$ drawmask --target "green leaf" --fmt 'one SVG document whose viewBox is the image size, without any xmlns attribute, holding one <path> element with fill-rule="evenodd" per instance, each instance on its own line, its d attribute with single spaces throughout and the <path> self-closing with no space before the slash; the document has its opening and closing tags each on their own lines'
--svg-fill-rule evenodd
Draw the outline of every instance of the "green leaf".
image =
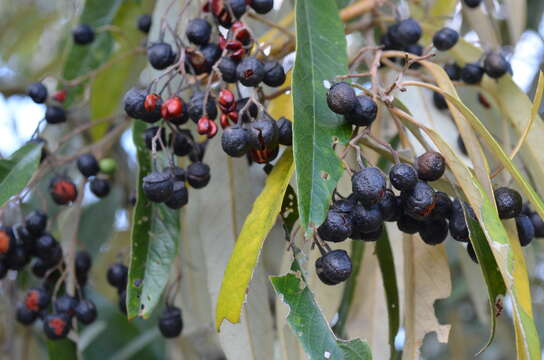
<svg viewBox="0 0 544 360">
<path fill-rule="evenodd" d="M 294 134 L 294 154 L 296 170 L 300 220 L 304 228 L 310 231 L 324 221 L 332 193 L 343 171 L 343 167 L 333 148 L 333 143 L 336 139 L 341 143 L 347 142 L 352 127 L 343 123 L 343 119 L 332 112 L 327 106 L 325 80 L 332 82 L 336 75 L 347 73 L 346 43 L 343 27 L 338 16 L 338 11 L 334 2 L 329 0 L 296 0 L 296 17 L 297 49 L 293 76 Z"/>
<path fill-rule="evenodd" d="M 303 276 L 297 261 L 295 259 L 290 273 L 283 276 L 274 276 L 270 277 L 273 287 L 284 303 L 288 305 L 290 309 L 287 320 L 292 330 L 302 344 L 309 358 L 313 360 L 331 359 L 338 360 L 368 360 L 372 358 L 371 351 L 367 343 L 358 339 L 347 341 L 340 340 L 336 338 L 315 300 L 314 296 L 308 287 Z"/>
<path fill-rule="evenodd" d="M 97 32 L 97 29 L 102 26 L 111 24 L 119 9 L 123 1 L 121 0 L 111 0 L 105 2 L 101 0 L 87 0 L 79 21 L 79 23 L 90 25 L 95 31 L 95 39 L 91 44 L 85 45 L 78 45 L 73 43 L 72 39 L 69 40 L 72 46 L 69 52 L 64 66 L 63 75 L 64 79 L 68 80 L 72 80 L 95 69 L 108 60 L 112 52 L 114 43 L 113 37 L 109 31 L 105 31 Z M 79 86 L 74 88 L 68 93 L 68 97 L 65 103 L 66 106 L 73 102 L 83 93 L 83 86 Z"/>
<path fill-rule="evenodd" d="M 245 221 L 226 268 L 216 306 L 216 327 L 218 331 L 223 320 L 226 319 L 232 323 L 240 322 L 240 314 L 250 281 L 265 239 L 275 223 L 281 208 L 283 197 L 294 170 L 292 154 L 288 149 L 272 170 L 261 193 L 255 202 L 251 211 Z"/>
<path fill-rule="evenodd" d="M 31 179 L 39 164 L 41 155 L 42 145 L 41 143 L 27 143 L 8 158 L 9 159 L 0 159 L 0 206 L 3 206 L 12 196 L 16 195 L 22 191 Z"/>
<path fill-rule="evenodd" d="M 71 340 L 67 339 L 62 339 L 58 340 L 47 340 L 47 347 L 50 360 L 78 360 L 77 347 L 76 343 Z"/>
<path fill-rule="evenodd" d="M 147 0 L 142 2 L 132 1 L 125 1 L 121 6 L 117 14 L 112 23 L 122 31 L 123 36 L 116 36 L 118 46 L 112 55 L 112 59 L 120 59 L 106 69 L 100 72 L 93 81 L 90 100 L 91 120 L 95 121 L 112 116 L 120 108 L 121 100 L 126 90 L 138 79 L 138 75 L 143 69 L 146 63 L 146 57 L 139 55 L 133 50 L 137 48 L 144 38 L 144 34 L 136 27 L 135 19 L 140 15 L 149 12 L 151 8 L 151 1 Z M 106 133 L 109 124 L 106 122 L 91 128 L 90 133 L 94 139 L 98 139 Z"/>
<path fill-rule="evenodd" d="M 158 303 L 169 277 L 171 266 L 177 254 L 178 237 L 180 233 L 179 212 L 170 209 L 163 204 L 152 204 L 143 193 L 142 187 L 143 177 L 152 171 L 151 162 L 151 154 L 146 148 L 142 137 L 147 125 L 140 121 L 135 121 L 133 128 L 133 140 L 137 149 L 138 169 L 138 183 L 137 200 L 132 219 L 130 260 L 127 290 L 127 314 L 129 319 L 139 316 L 148 318 Z"/>
<path fill-rule="evenodd" d="M 498 266 L 481 227 L 478 222 L 474 220 L 467 214 L 465 208 L 465 216 L 469 228 L 470 240 L 475 251 L 487 288 L 490 307 L 491 327 L 490 335 L 488 341 L 479 352 L 483 352 L 492 342 L 494 338 L 496 326 L 496 306 L 500 296 L 506 295 L 506 286 L 501 276 Z"/>
</svg>

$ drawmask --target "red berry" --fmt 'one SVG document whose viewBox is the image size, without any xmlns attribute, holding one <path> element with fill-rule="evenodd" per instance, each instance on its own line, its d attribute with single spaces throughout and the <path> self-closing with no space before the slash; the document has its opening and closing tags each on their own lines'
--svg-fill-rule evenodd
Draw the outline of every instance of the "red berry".
<svg viewBox="0 0 544 360">
<path fill-rule="evenodd" d="M 208 133 L 207 131 L 207 136 L 208 138 L 212 138 L 216 135 L 218 130 L 217 126 L 215 122 L 211 120 L 209 120 L 208 125 L 209 123 Z"/>
<path fill-rule="evenodd" d="M 236 102 L 234 94 L 229 90 L 228 89 L 224 89 L 220 91 L 218 101 L 222 112 L 227 113 L 231 112 L 232 111 L 236 108 Z"/>
<path fill-rule="evenodd" d="M 198 120 L 197 127 L 197 132 L 201 135 L 207 134 L 209 132 L 210 126 L 210 121 L 208 117 L 204 116 L 203 116 Z"/>
<path fill-rule="evenodd" d="M 237 21 L 232 24 L 232 26 L 230 30 L 233 34 L 233 38 L 241 42 L 242 44 L 247 45 L 251 42 L 251 35 L 248 29 L 243 22 L 239 21 Z"/>
<path fill-rule="evenodd" d="M 178 96 L 174 96 L 164 101 L 161 107 L 161 115 L 164 119 L 173 123 L 177 125 L 181 125 L 188 120 L 188 112 L 184 110 L 186 110 L 185 105 L 182 99 Z"/>
<path fill-rule="evenodd" d="M 56 92 L 55 92 L 53 96 L 53 99 L 59 102 L 64 102 L 66 98 L 67 92 L 66 90 L 60 90 Z"/>
<path fill-rule="evenodd" d="M 147 95 L 144 101 L 144 107 L 147 112 L 152 112 L 156 110 L 157 105 L 161 106 L 160 105 L 161 99 L 159 95 L 155 94 L 150 94 L 148 95 Z"/>
<path fill-rule="evenodd" d="M 56 203 L 60 205 L 64 205 L 68 203 L 76 200 L 78 193 L 77 189 L 75 185 L 69 178 L 65 177 L 57 177 L 52 180 L 50 187 L 50 193 L 53 199 Z"/>
</svg>

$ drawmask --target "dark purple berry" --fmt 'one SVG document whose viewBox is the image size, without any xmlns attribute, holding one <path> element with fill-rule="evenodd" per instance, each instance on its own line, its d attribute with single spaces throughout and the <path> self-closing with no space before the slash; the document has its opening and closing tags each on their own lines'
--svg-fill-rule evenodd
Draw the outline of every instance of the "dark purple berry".
<svg viewBox="0 0 544 360">
<path fill-rule="evenodd" d="M 173 338 L 178 336 L 181 334 L 183 327 L 183 323 L 181 311 L 178 307 L 171 306 L 167 306 L 160 315 L 159 320 L 158 326 L 161 333 L 165 338 Z"/>
<path fill-rule="evenodd" d="M 223 81 L 227 82 L 228 83 L 235 83 L 237 80 L 237 73 L 236 71 L 238 64 L 235 60 L 229 57 L 222 57 L 218 65 L 218 68 L 222 76 Z"/>
<path fill-rule="evenodd" d="M 174 182 L 171 174 L 167 171 L 161 172 L 156 171 L 149 174 L 143 178 L 143 183 L 142 185 L 143 191 L 146 196 L 150 201 L 159 203 L 165 201 L 169 199 L 173 192 L 173 188 Z"/>
<path fill-rule="evenodd" d="M 27 252 L 22 244 L 17 244 L 11 251 L 9 255 L 5 260 L 5 264 L 9 269 L 13 270 L 18 271 L 22 269 L 30 262 L 31 258 Z"/>
<path fill-rule="evenodd" d="M 199 189 L 205 187 L 209 183 L 210 179 L 210 169 L 208 165 L 201 162 L 195 162 L 188 166 L 187 171 L 187 179 L 192 188 Z"/>
<path fill-rule="evenodd" d="M 82 274 L 87 273 L 90 269 L 92 265 L 92 259 L 90 254 L 86 251 L 82 250 L 77 252 L 75 260 L 75 265 L 76 271 L 78 274 Z"/>
<path fill-rule="evenodd" d="M 411 18 L 409 18 L 399 22 L 398 27 L 398 37 L 401 43 L 405 45 L 416 44 L 421 37 L 422 31 L 421 27 L 417 21 Z"/>
<path fill-rule="evenodd" d="M 436 203 L 431 213 L 431 217 L 434 219 L 449 219 L 451 215 L 452 209 L 452 202 L 450 198 L 447 194 L 443 192 L 437 191 L 436 194 Z"/>
<path fill-rule="evenodd" d="M 327 93 L 327 103 L 329 108 L 334 112 L 338 114 L 344 115 L 349 113 L 353 111 L 358 104 L 358 100 L 356 96 L 355 92 L 352 86 L 344 82 L 340 82 L 333 84 Z"/>
<path fill-rule="evenodd" d="M 245 58 L 238 64 L 236 72 L 237 72 L 237 78 L 240 83 L 245 86 L 252 87 L 258 86 L 261 81 L 263 81 L 265 74 L 265 69 L 263 63 L 255 57 L 249 56 Z"/>
<path fill-rule="evenodd" d="M 436 32 L 433 36 L 433 44 L 437 50 L 442 51 L 446 51 L 452 48 L 457 42 L 459 38 L 458 32 L 450 28 L 445 27 Z"/>
<path fill-rule="evenodd" d="M 378 109 L 376 103 L 370 97 L 363 95 L 357 97 L 357 101 L 355 107 L 349 112 L 345 113 L 344 117 L 348 123 L 352 125 L 359 126 L 370 126 L 376 118 Z"/>
<path fill-rule="evenodd" d="M 249 131 L 246 128 L 236 125 L 225 128 L 222 134 L 221 140 L 221 144 L 223 149 L 229 156 L 236 157 L 240 157 L 246 154 L 250 147 Z"/>
<path fill-rule="evenodd" d="M 444 69 L 451 81 L 457 81 L 461 80 L 461 68 L 458 64 L 454 63 L 449 63 L 444 65 Z"/>
<path fill-rule="evenodd" d="M 280 117 L 277 122 L 278 132 L 278 143 L 287 146 L 291 146 L 292 144 L 292 124 L 289 120 L 284 117 Z"/>
<path fill-rule="evenodd" d="M 424 220 L 430 215 L 436 204 L 436 194 L 433 188 L 423 181 L 418 181 L 416 186 L 411 190 L 401 192 L 401 196 L 405 213 L 417 220 Z"/>
<path fill-rule="evenodd" d="M 515 190 L 506 187 L 502 187 L 495 190 L 494 193 L 495 198 L 498 212 L 501 219 L 506 219 L 513 218 L 517 216 L 521 213 L 523 202 L 520 194 Z"/>
<path fill-rule="evenodd" d="M 38 316 L 38 312 L 30 310 L 23 304 L 19 304 L 17 307 L 16 316 L 16 320 L 23 325 L 27 326 L 33 324 L 35 320 L 36 320 Z"/>
<path fill-rule="evenodd" d="M 77 166 L 82 175 L 86 177 L 96 176 L 100 170 L 99 164 L 95 156 L 91 153 L 87 153 L 80 156 L 77 161 Z"/>
<path fill-rule="evenodd" d="M 54 303 L 54 308 L 55 312 L 60 314 L 64 314 L 71 318 L 72 317 L 73 317 L 75 313 L 75 309 L 78 303 L 78 301 L 75 297 L 68 295 L 63 295 L 61 296 L 56 298 L 55 302 Z"/>
<path fill-rule="evenodd" d="M 256 12 L 260 14 L 265 14 L 272 10 L 274 5 L 274 0 L 252 0 L 249 2 L 249 6 Z"/>
<path fill-rule="evenodd" d="M 214 97 L 209 93 L 207 100 L 206 99 L 206 94 L 203 92 L 195 92 L 192 96 L 188 105 L 188 111 L 190 118 L 196 123 L 204 115 L 205 115 L 212 120 L 216 118 L 218 113 L 217 108 L 216 101 Z M 203 113 L 205 99 L 206 103 L 206 114 Z"/>
<path fill-rule="evenodd" d="M 94 31 L 89 25 L 85 24 L 79 24 L 79 25 L 75 27 L 72 31 L 73 39 L 75 43 L 81 45 L 85 45 L 89 44 L 93 42 L 95 38 L 95 34 Z"/>
<path fill-rule="evenodd" d="M 436 245 L 441 243 L 445 241 L 447 237 L 448 233 L 448 222 L 444 219 L 433 219 L 432 221 L 424 222 L 419 232 L 422 239 L 426 244 L 431 245 Z"/>
<path fill-rule="evenodd" d="M 47 100 L 48 92 L 47 88 L 40 82 L 36 82 L 31 84 L 30 84 L 27 89 L 27 93 L 28 95 L 35 103 L 42 104 Z"/>
<path fill-rule="evenodd" d="M 186 28 L 186 35 L 189 41 L 195 44 L 200 45 L 205 45 L 209 42 L 212 30 L 212 28 L 208 21 L 204 19 L 200 18 L 195 18 L 189 22 Z"/>
<path fill-rule="evenodd" d="M 144 142 L 148 150 L 152 150 L 153 140 L 155 137 L 155 151 L 163 151 L 163 145 L 166 145 L 166 133 L 165 128 L 154 126 L 147 128 L 144 132 Z M 159 136 L 156 135 L 159 130 L 161 132 Z"/>
<path fill-rule="evenodd" d="M 352 228 L 353 224 L 351 215 L 350 213 L 340 212 L 334 210 L 330 210 L 327 215 L 327 217 L 323 223 L 319 227 L 317 231 L 320 237 L 325 241 L 336 242 L 340 242 L 345 240 L 351 236 Z"/>
<path fill-rule="evenodd" d="M 530 218 L 533 224 L 535 231 L 535 237 L 539 238 L 543 238 L 544 236 L 544 222 L 543 220 L 538 213 L 534 212 L 529 215 Z"/>
<path fill-rule="evenodd" d="M 270 118 L 266 118 L 264 119 L 258 120 L 251 123 L 249 129 L 249 140 L 251 147 L 255 149 L 262 150 L 274 147 L 278 145 L 279 137 L 279 130 L 276 121 Z"/>
<path fill-rule="evenodd" d="M 188 191 L 183 181 L 176 181 L 174 184 L 173 192 L 171 196 L 165 203 L 169 208 L 174 209 L 179 209 L 188 203 Z"/>
<path fill-rule="evenodd" d="M 46 122 L 49 124 L 55 124 L 64 123 L 66 120 L 66 111 L 61 107 L 53 105 L 49 105 L 46 107 L 45 118 Z"/>
<path fill-rule="evenodd" d="M 424 223 L 415 219 L 410 216 L 402 214 L 400 217 L 397 221 L 397 226 L 400 231 L 407 234 L 415 234 L 419 232 L 422 228 Z"/>
<path fill-rule="evenodd" d="M 107 275 L 107 279 L 109 284 L 114 287 L 121 291 L 125 288 L 127 284 L 128 272 L 128 268 L 124 264 L 118 263 L 114 263 L 108 268 Z"/>
<path fill-rule="evenodd" d="M 271 87 L 277 87 L 281 85 L 285 82 L 286 77 L 285 72 L 282 66 L 279 62 L 275 61 L 266 61 L 264 64 L 264 75 L 263 82 L 267 85 Z"/>
<path fill-rule="evenodd" d="M 88 325 L 92 323 L 96 320 L 97 316 L 97 312 L 95 304 L 91 300 L 81 299 L 75 308 L 75 315 L 78 320 L 83 324 Z"/>
<path fill-rule="evenodd" d="M 482 78 L 484 73 L 484 69 L 477 63 L 468 63 L 462 68 L 461 73 L 461 78 L 465 83 L 470 84 L 476 84 L 480 82 Z"/>
<path fill-rule="evenodd" d="M 433 102 L 436 108 L 440 110 L 444 110 L 448 109 L 448 106 L 445 97 L 440 93 L 435 91 L 434 93 L 433 91 Z"/>
<path fill-rule="evenodd" d="M 397 199 L 395 195 L 392 190 L 387 189 L 383 197 L 378 204 L 380 208 L 384 221 L 395 221 L 397 218 L 401 209 L 398 205 Z"/>
<path fill-rule="evenodd" d="M 393 166 L 390 171 L 389 176 L 391 184 L 395 188 L 400 191 L 405 191 L 413 189 L 418 181 L 417 171 L 412 165 L 404 163 L 398 163 Z"/>
<path fill-rule="evenodd" d="M 335 285 L 346 280 L 350 277 L 352 270 L 352 266 L 351 259 L 345 250 L 333 250 L 317 259 L 315 264 L 316 268 L 316 273 L 322 282 L 328 285 Z"/>
<path fill-rule="evenodd" d="M 352 213 L 353 229 L 353 233 L 371 233 L 377 230 L 382 226 L 384 219 L 379 205 L 378 204 L 367 207 L 360 205 L 356 205 Z"/>
<path fill-rule="evenodd" d="M 487 53 L 484 59 L 483 66 L 485 73 L 490 77 L 496 79 L 501 77 L 508 72 L 510 66 L 508 62 L 504 56 L 500 52 L 496 51 L 492 51 Z"/>
<path fill-rule="evenodd" d="M 32 288 L 28 290 L 28 291 L 23 302 L 26 308 L 32 311 L 39 312 L 43 310 L 48 306 L 50 301 L 50 297 L 46 290 L 42 288 Z"/>
<path fill-rule="evenodd" d="M 418 157 L 415 162 L 415 167 L 417 171 L 418 176 L 421 180 L 428 181 L 435 181 L 441 178 L 445 171 L 445 160 L 443 156 L 439 153 L 434 151 L 428 151 Z"/>
<path fill-rule="evenodd" d="M 354 197 L 364 205 L 368 206 L 376 203 L 380 201 L 384 194 L 386 189 L 386 181 L 384 176 L 378 168 L 369 167 L 371 168 L 365 168 L 353 175 L 352 179 L 352 189 Z"/>
<path fill-rule="evenodd" d="M 99 198 L 101 198 L 105 197 L 109 194 L 110 190 L 110 184 L 108 180 L 106 179 L 96 177 L 91 180 L 90 185 L 90 189 L 93 194 Z"/>
<path fill-rule="evenodd" d="M 477 264 L 479 263 L 473 246 L 472 243 L 469 242 L 466 249 L 469 256 L 473 262 Z"/>
<path fill-rule="evenodd" d="M 483 0 L 463 0 L 464 4 L 468 7 L 471 8 L 475 8 L 479 6 L 482 1 Z"/>
<path fill-rule="evenodd" d="M 152 23 L 152 18 L 150 14 L 142 14 L 138 19 L 137 23 L 137 27 L 141 32 L 146 34 L 149 33 Z"/>
<path fill-rule="evenodd" d="M 176 55 L 173 50 L 170 44 L 162 42 L 160 42 L 152 45 L 148 48 L 147 53 L 148 59 L 152 67 L 158 70 L 162 70 L 170 66 L 174 63 L 176 59 Z"/>
<path fill-rule="evenodd" d="M 45 230 L 47 225 L 47 221 L 48 217 L 45 213 L 39 210 L 34 210 L 25 217 L 25 226 L 29 233 L 34 236 L 40 236 Z"/>
<path fill-rule="evenodd" d="M 515 218 L 518 235 L 521 246 L 525 247 L 531 243 L 535 236 L 535 229 L 531 220 L 528 216 L 524 215 L 520 215 Z"/>
<path fill-rule="evenodd" d="M 456 241 L 463 242 L 469 242 L 469 232 L 464 210 L 463 205 L 457 198 L 452 203 L 451 213 L 450 217 L 449 226 L 449 230 L 451 235 Z M 472 209 L 471 209 L 466 205 L 469 216 L 473 217 Z"/>
</svg>

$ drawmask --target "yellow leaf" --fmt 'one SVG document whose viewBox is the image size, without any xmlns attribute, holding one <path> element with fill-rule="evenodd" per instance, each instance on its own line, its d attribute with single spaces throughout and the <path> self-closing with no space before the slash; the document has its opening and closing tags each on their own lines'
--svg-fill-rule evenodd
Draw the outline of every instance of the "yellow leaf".
<svg viewBox="0 0 544 360">
<path fill-rule="evenodd" d="M 226 319 L 232 323 L 240 322 L 240 313 L 253 272 L 266 237 L 276 221 L 277 216 L 280 212 L 283 197 L 294 170 L 294 166 L 292 153 L 289 148 L 274 167 L 267 180 L 262 192 L 256 200 L 250 213 L 245 221 L 226 268 L 216 307 L 216 327 L 219 332 L 222 321 Z"/>
</svg>

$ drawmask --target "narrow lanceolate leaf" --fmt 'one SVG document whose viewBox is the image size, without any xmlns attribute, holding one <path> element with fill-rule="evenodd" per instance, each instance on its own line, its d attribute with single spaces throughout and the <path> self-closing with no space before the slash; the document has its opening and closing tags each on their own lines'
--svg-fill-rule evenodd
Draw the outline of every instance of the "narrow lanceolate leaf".
<svg viewBox="0 0 544 360">
<path fill-rule="evenodd" d="M 349 341 L 340 340 L 335 337 L 305 281 L 296 259 L 289 273 L 283 276 L 272 276 L 271 280 L 273 287 L 284 303 L 289 306 L 289 312 L 287 320 L 291 328 L 301 343 L 309 359 L 316 360 L 328 359 L 343 360 L 368 360 L 372 358 L 370 349 L 367 343 L 357 339 Z"/>
<path fill-rule="evenodd" d="M 502 298 L 506 293 L 506 286 L 499 271 L 498 266 L 479 223 L 466 214 L 465 216 L 469 227 L 470 240 L 475 251 L 487 288 L 490 308 L 491 328 L 490 335 L 488 341 L 480 351 L 479 354 L 486 349 L 492 342 L 495 334 L 496 324 L 496 317 L 500 314 L 500 310 L 502 306 Z"/>
<path fill-rule="evenodd" d="M 72 80 L 89 72 L 103 64 L 111 55 L 114 43 L 113 38 L 110 31 L 96 31 L 99 27 L 111 24 L 119 9 L 123 1 L 119 0 L 104 1 L 100 0 L 87 0 L 85 4 L 83 11 L 79 20 L 80 24 L 87 24 L 95 30 L 95 38 L 92 43 L 83 46 L 75 44 L 71 38 L 67 39 L 72 45 L 64 65 L 63 76 L 65 80 Z M 69 90 L 68 97 L 65 103 L 67 105 L 76 100 L 81 93 L 83 88 L 80 86 Z"/>
<path fill-rule="evenodd" d="M 218 331 L 223 320 L 226 319 L 232 323 L 240 322 L 240 313 L 252 275 L 266 237 L 276 221 L 281 209 L 283 197 L 292 175 L 294 168 L 293 159 L 291 151 L 287 150 L 278 162 L 267 179 L 264 189 L 256 200 L 250 213 L 246 219 L 226 268 L 217 303 L 216 312 L 216 326 Z"/>
<path fill-rule="evenodd" d="M 9 159 L 0 159 L 0 206 L 2 206 L 13 196 L 21 192 L 28 183 L 39 165 L 41 154 L 42 144 L 34 143 L 27 143 L 8 158 Z"/>
<path fill-rule="evenodd" d="M 344 143 L 349 139 L 350 127 L 343 123 L 342 118 L 334 113 L 327 107 L 325 81 L 333 82 L 336 76 L 347 72 L 346 42 L 342 24 L 338 16 L 335 2 L 328 0 L 296 0 L 296 10 L 297 50 L 293 78 L 294 132 L 294 152 L 297 180 L 300 219 L 303 227 L 310 231 L 324 220 L 332 192 L 343 171 L 342 165 L 333 148 L 334 140 Z"/>
<path fill-rule="evenodd" d="M 60 340 L 48 340 L 47 343 L 48 354 L 50 360 L 78 360 L 77 345 L 72 340 L 66 339 L 62 339 Z"/>
<path fill-rule="evenodd" d="M 142 53 L 138 53 L 138 49 L 145 35 L 135 26 L 135 20 L 142 14 L 150 13 L 152 1 L 145 0 L 143 1 L 127 1 L 123 3 L 112 22 L 116 26 L 121 30 L 123 35 L 115 34 L 117 46 L 111 57 L 115 62 L 105 70 L 100 72 L 93 81 L 90 100 L 91 118 L 93 122 L 113 115 L 119 109 L 124 92 L 138 79 L 138 75 L 144 68 L 147 59 Z M 90 131 L 93 138 L 97 139 L 104 135 L 109 125 L 107 122 L 93 127 Z"/>
<path fill-rule="evenodd" d="M 135 121 L 133 128 L 133 138 L 137 151 L 137 158 L 139 167 L 138 174 L 138 183 L 137 200 L 132 219 L 130 259 L 127 292 L 127 313 L 129 320 L 139 315 L 147 319 L 157 304 L 166 285 L 172 264 L 177 253 L 177 246 L 179 234 L 179 217 L 177 211 L 170 209 L 163 204 L 152 204 L 143 193 L 142 186 L 142 178 L 152 171 L 150 152 L 146 149 L 143 138 L 143 133 L 147 125 L 140 121 Z"/>
<path fill-rule="evenodd" d="M 446 160 L 449 167 L 473 209 L 490 246 L 506 286 L 512 298 L 515 326 L 524 336 L 518 336 L 516 340 L 517 348 L 521 351 L 518 356 L 529 359 L 539 359 L 540 344 L 533 317 L 528 277 L 525 261 L 517 238 L 509 236 L 499 218 L 496 210 L 483 188 L 473 174 L 463 163 L 451 148 L 435 130 L 426 127 L 422 127 L 426 134 L 430 137 Z M 460 101 L 446 92 L 442 92 L 463 114 L 468 119 L 472 114 Z M 517 181 L 516 174 L 512 170 L 517 171 L 497 143 L 497 146 L 509 164 L 503 163 Z M 486 134 L 493 142 L 495 141 L 478 119 L 469 119 L 472 124 L 479 123 L 483 130 L 479 126 L 474 128 L 482 130 L 481 135 Z M 494 147 L 490 147 L 495 154 Z M 519 178 L 523 179 L 518 171 Z"/>
</svg>

